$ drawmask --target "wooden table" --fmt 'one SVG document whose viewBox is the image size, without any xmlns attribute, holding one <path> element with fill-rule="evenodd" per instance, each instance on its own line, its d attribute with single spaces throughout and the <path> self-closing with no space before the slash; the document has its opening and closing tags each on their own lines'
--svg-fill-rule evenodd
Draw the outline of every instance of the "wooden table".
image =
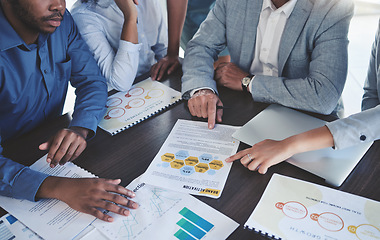
<svg viewBox="0 0 380 240">
<path fill-rule="evenodd" d="M 161 113 L 114 136 L 110 135 L 99 128 L 95 138 L 88 142 L 88 147 L 74 163 L 103 178 L 121 178 L 123 187 L 127 185 L 145 171 L 159 150 L 178 119 L 205 121 L 191 116 L 186 106 L 187 102 L 183 101 Z M 228 239 L 267 239 L 260 235 L 244 229 L 244 224 L 259 201 L 273 173 L 277 173 L 319 184 L 326 185 L 323 179 L 285 162 L 269 168 L 267 174 L 261 175 L 256 172 L 251 172 L 245 168 L 237 161 L 232 167 L 221 197 L 217 199 L 202 197 L 197 198 L 231 218 L 241 225 Z M 375 142 L 354 170 L 339 189 L 346 192 L 352 193 L 375 200 L 380 201 L 380 147 L 379 142 Z M 46 140 L 62 127 L 66 127 L 70 120 L 70 115 L 65 115 L 55 120 L 46 123 L 29 133 L 17 139 L 3 144 L 4 150 L 4 155 L 22 164 L 29 165 L 47 153 L 38 150 L 38 145 Z M 243 125 L 267 106 L 267 104 L 254 102 L 250 95 L 220 87 L 219 92 L 224 105 L 232 108 L 224 110 L 223 123 L 236 126 Z M 175 89 L 180 91 L 180 73 L 177 73 L 162 82 Z M 239 150 L 249 147 L 241 142 Z M 3 209 L 1 215 L 6 214 Z"/>
</svg>

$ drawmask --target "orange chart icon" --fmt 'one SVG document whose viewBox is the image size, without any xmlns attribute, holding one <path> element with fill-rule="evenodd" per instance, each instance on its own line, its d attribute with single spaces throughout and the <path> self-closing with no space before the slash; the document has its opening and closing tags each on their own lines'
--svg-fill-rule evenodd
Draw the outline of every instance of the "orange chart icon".
<svg viewBox="0 0 380 240">
<path fill-rule="evenodd" d="M 162 96 L 164 93 L 165 92 L 161 89 L 153 89 L 149 91 L 145 97 L 145 99 L 157 98 L 158 97 Z"/>
<path fill-rule="evenodd" d="M 302 219 L 306 217 L 308 213 L 307 208 L 302 204 L 298 202 L 292 201 L 288 201 L 290 202 L 283 203 L 279 202 L 275 204 L 276 208 L 280 209 L 287 217 L 294 219 Z"/>
<path fill-rule="evenodd" d="M 126 106 L 125 107 L 126 109 L 137 108 L 143 106 L 145 104 L 145 100 L 141 98 L 138 98 L 130 100 Z"/>
<path fill-rule="evenodd" d="M 126 96 L 127 98 L 133 96 L 138 96 L 144 93 L 144 89 L 140 87 L 136 87 L 131 89 L 126 93 L 128 94 L 125 94 L 125 98 Z"/>
<path fill-rule="evenodd" d="M 112 98 L 109 98 L 107 101 L 106 106 L 107 108 L 111 107 L 115 107 L 121 104 L 122 102 L 122 100 L 120 98 L 116 97 Z"/>
<path fill-rule="evenodd" d="M 110 110 L 104 118 L 105 119 L 107 120 L 113 118 L 118 118 L 124 115 L 125 114 L 125 110 L 122 108 L 114 108 Z"/>
<path fill-rule="evenodd" d="M 372 225 L 368 224 L 362 224 L 356 227 L 351 225 L 348 227 L 348 231 L 356 235 L 358 239 L 363 240 L 369 240 L 376 239 L 380 239 L 380 230 L 376 227 Z"/>
</svg>

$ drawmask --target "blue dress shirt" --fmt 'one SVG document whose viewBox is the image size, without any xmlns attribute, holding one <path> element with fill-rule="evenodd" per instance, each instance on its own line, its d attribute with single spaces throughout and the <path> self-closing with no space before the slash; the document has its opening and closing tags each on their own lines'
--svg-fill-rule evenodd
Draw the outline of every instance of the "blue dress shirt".
<svg viewBox="0 0 380 240">
<path fill-rule="evenodd" d="M 76 26 L 70 14 L 67 10 L 60 25 L 53 34 L 40 34 L 36 44 L 27 45 L 14 30 L 5 17 L 2 8 L 0 7 L 0 134 L 0 141 L 18 136 L 31 130 L 44 121 L 61 115 L 69 82 L 75 87 L 77 97 L 73 115 L 71 125 L 90 129 L 90 137 L 94 135 L 99 121 L 104 113 L 107 96 L 106 83 L 95 61 L 86 44 L 82 39 Z M 34 171 L 3 156 L 0 145 L 0 195 L 26 199 L 34 201 L 36 192 L 47 175 Z"/>
</svg>

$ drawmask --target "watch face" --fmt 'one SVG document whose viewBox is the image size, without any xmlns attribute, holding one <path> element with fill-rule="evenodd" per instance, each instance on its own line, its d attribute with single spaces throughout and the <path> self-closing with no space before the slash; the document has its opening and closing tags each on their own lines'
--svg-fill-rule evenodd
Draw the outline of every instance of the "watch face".
<svg viewBox="0 0 380 240">
<path fill-rule="evenodd" d="M 244 77 L 242 80 L 242 84 L 246 86 L 248 86 L 251 80 L 251 78 L 249 77 Z"/>
</svg>

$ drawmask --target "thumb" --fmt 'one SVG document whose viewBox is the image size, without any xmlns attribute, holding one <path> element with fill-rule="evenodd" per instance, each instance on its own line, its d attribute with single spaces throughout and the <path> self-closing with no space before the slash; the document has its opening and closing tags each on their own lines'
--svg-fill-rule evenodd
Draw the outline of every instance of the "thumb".
<svg viewBox="0 0 380 240">
<path fill-rule="evenodd" d="M 40 143 L 39 148 L 41 150 L 48 150 L 50 145 L 49 142 L 46 142 L 41 144 Z"/>
</svg>

